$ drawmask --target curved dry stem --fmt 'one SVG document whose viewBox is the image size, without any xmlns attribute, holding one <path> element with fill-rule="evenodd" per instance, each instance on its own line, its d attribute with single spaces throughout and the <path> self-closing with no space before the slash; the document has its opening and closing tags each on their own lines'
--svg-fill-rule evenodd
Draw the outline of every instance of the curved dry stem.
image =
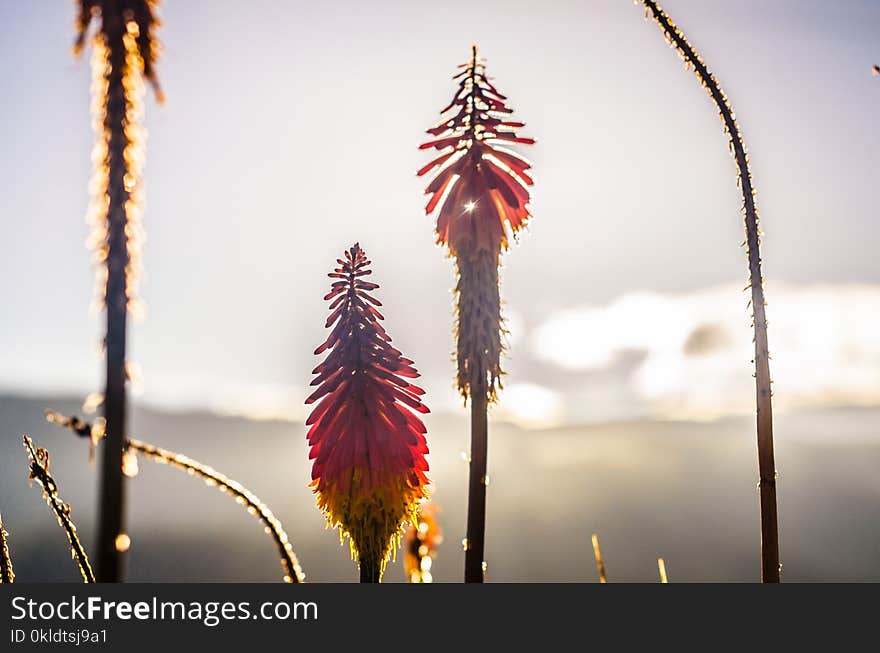
<svg viewBox="0 0 880 653">
<path fill-rule="evenodd" d="M 58 487 L 56 482 L 49 472 L 49 452 L 43 448 L 35 449 L 31 438 L 25 434 L 22 440 L 30 460 L 30 473 L 29 480 L 35 480 L 41 486 L 44 499 L 55 514 L 60 526 L 65 530 L 72 552 L 85 583 L 95 583 L 95 577 L 84 548 L 78 537 L 76 527 L 70 516 L 70 506 L 62 501 L 58 494 Z"/>
<path fill-rule="evenodd" d="M 747 152 L 735 118 L 735 114 L 717 80 L 677 26 L 654 0 L 641 0 L 647 11 L 663 31 L 668 42 L 676 49 L 688 68 L 693 67 L 696 75 L 718 108 L 725 130 L 729 137 L 729 145 L 737 167 L 739 185 L 742 195 L 750 279 L 751 301 L 754 332 L 758 454 L 761 528 L 762 582 L 779 582 L 780 578 L 776 488 L 776 474 L 773 441 L 771 393 L 765 302 L 761 269 L 759 221 Z"/>
<path fill-rule="evenodd" d="M 259 519 L 264 525 L 265 530 L 272 538 L 281 556 L 281 562 L 284 572 L 283 581 L 291 583 L 304 583 L 304 575 L 281 523 L 272 512 L 256 495 L 236 481 L 228 478 L 210 467 L 181 454 L 166 450 L 148 443 L 129 438 L 127 442 L 128 448 L 147 458 L 161 464 L 168 464 L 203 479 L 209 485 L 217 487 L 220 491 L 232 495 L 240 505 L 246 506 L 248 512 Z"/>
<path fill-rule="evenodd" d="M 303 583 L 305 577 L 288 537 L 281 523 L 267 506 L 252 492 L 240 484 L 210 467 L 181 454 L 166 450 L 151 444 L 128 438 L 127 443 L 127 450 L 132 450 L 142 456 L 161 464 L 168 464 L 203 479 L 208 485 L 217 487 L 220 491 L 231 495 L 253 515 L 263 523 L 265 532 L 270 536 L 278 549 L 284 574 L 283 581 L 291 583 Z M 75 416 L 68 417 L 53 411 L 46 411 L 47 420 L 71 430 L 81 437 L 94 437 L 95 427 Z"/>
<path fill-rule="evenodd" d="M 8 543 L 8 534 L 3 526 L 2 515 L 0 515 L 0 584 L 10 584 L 14 582 L 15 576 L 12 565 Z"/>
</svg>

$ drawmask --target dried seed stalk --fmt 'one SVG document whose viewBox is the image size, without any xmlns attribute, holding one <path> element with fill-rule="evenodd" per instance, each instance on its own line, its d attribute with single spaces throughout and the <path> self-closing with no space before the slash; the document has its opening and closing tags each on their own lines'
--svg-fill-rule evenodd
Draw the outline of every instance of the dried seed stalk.
<svg viewBox="0 0 880 653">
<path fill-rule="evenodd" d="M 739 186 L 742 191 L 747 253 L 749 269 L 755 352 L 755 366 L 760 506 L 762 582 L 780 582 L 780 575 L 775 460 L 774 456 L 770 375 L 765 301 L 761 268 L 759 219 L 747 153 L 733 110 L 717 79 L 710 71 L 682 32 L 654 0 L 642 0 L 647 15 L 651 15 L 664 33 L 671 46 L 675 47 L 688 69 L 693 66 L 695 74 L 718 108 L 737 168 Z"/>
<path fill-rule="evenodd" d="M 597 569 L 599 577 L 599 582 L 602 584 L 606 584 L 607 580 L 604 563 L 601 552 L 598 535 L 594 533 L 592 536 L 592 545 L 595 557 Z"/>
<path fill-rule="evenodd" d="M 281 523 L 267 506 L 256 495 L 239 483 L 227 477 L 210 467 L 181 454 L 169 451 L 144 442 L 129 438 L 127 442 L 128 448 L 147 458 L 161 464 L 168 464 L 203 479 L 210 486 L 215 486 L 222 492 L 231 495 L 264 525 L 264 529 L 272 538 L 279 552 L 284 573 L 283 580 L 289 583 L 302 583 L 305 579 L 304 574 Z"/>
<path fill-rule="evenodd" d="M 160 464 L 168 464 L 203 479 L 208 485 L 217 487 L 221 492 L 231 495 L 264 525 L 265 532 L 271 537 L 279 552 L 283 571 L 283 581 L 291 583 L 299 583 L 304 582 L 305 577 L 288 537 L 281 523 L 267 506 L 253 493 L 239 483 L 227 477 L 210 467 L 183 455 L 138 440 L 128 439 L 126 451 L 133 451 Z M 76 416 L 67 417 L 53 411 L 45 411 L 48 421 L 69 429 L 81 437 L 92 437 L 94 433 L 94 426 Z"/>
<path fill-rule="evenodd" d="M 49 506 L 56 515 L 59 525 L 64 529 L 70 544 L 73 557 L 76 561 L 85 583 L 96 583 L 95 578 L 84 548 L 78 537 L 76 527 L 70 516 L 70 506 L 62 501 L 59 496 L 57 483 L 49 472 L 49 452 L 43 448 L 35 449 L 31 438 L 25 434 L 22 440 L 30 460 L 30 480 L 36 480 L 42 489 L 44 498 Z"/>
<path fill-rule="evenodd" d="M 667 573 L 666 570 L 665 561 L 661 556 L 657 561 L 659 574 L 661 583 L 664 584 L 668 583 Z"/>
<path fill-rule="evenodd" d="M 0 584 L 10 584 L 14 582 L 15 576 L 12 565 L 8 543 L 8 534 L 3 526 L 2 515 L 0 515 Z"/>
</svg>

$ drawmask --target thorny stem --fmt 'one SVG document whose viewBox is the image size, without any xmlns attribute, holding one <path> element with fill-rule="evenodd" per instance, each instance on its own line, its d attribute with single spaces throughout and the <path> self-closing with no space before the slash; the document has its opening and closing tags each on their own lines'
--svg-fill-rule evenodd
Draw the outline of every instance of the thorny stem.
<svg viewBox="0 0 880 653">
<path fill-rule="evenodd" d="M 12 565 L 7 538 L 9 536 L 3 526 L 2 515 L 0 515 L 0 584 L 10 584 L 14 582 L 15 576 Z"/>
<path fill-rule="evenodd" d="M 757 429 L 760 503 L 762 582 L 780 582 L 776 476 L 773 439 L 771 391 L 765 301 L 761 268 L 759 220 L 746 150 L 732 109 L 715 76 L 709 71 L 701 58 L 668 16 L 654 0 L 642 0 L 644 5 L 687 64 L 693 66 L 697 75 L 717 106 L 729 138 L 739 177 L 739 185 L 742 193 L 754 328 Z"/>
<path fill-rule="evenodd" d="M 45 500 L 56 516 L 59 523 L 65 531 L 74 556 L 85 583 L 96 583 L 95 578 L 86 553 L 78 537 L 76 527 L 70 517 L 70 506 L 64 503 L 58 495 L 58 487 L 56 482 L 49 472 L 49 456 L 48 451 L 42 448 L 35 450 L 31 438 L 25 434 L 22 441 L 30 459 L 30 479 L 36 480 L 42 489 Z"/>
<path fill-rule="evenodd" d="M 272 538 L 280 555 L 285 582 L 296 583 L 304 583 L 305 577 L 288 537 L 281 523 L 267 506 L 252 492 L 245 487 L 210 467 L 181 454 L 164 449 L 148 443 L 128 438 L 125 448 L 133 450 L 142 456 L 161 464 L 168 464 L 199 478 L 223 492 L 232 496 L 263 524 L 265 532 Z M 81 437 L 90 437 L 93 426 L 75 416 L 67 417 L 53 411 L 47 411 L 46 415 L 49 421 L 71 430 Z"/>
</svg>

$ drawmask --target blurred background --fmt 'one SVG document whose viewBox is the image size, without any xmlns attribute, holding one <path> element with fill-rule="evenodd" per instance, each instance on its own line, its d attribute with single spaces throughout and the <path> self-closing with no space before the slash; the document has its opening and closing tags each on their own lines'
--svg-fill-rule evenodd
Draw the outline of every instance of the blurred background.
<svg viewBox="0 0 880 653">
<path fill-rule="evenodd" d="M 193 456 L 247 485 L 283 520 L 310 581 L 356 580 L 356 569 L 313 505 L 303 423 L 314 349 L 324 338 L 326 275 L 343 249 L 358 240 L 371 257 L 394 344 L 417 362 L 427 394 L 431 474 L 446 540 L 435 563 L 436 581 L 461 580 L 468 440 L 466 414 L 451 384 L 453 264 L 436 245 L 416 171 L 428 158 L 416 148 L 455 89 L 450 77 L 477 41 L 497 84 L 539 143 L 523 150 L 534 165 L 533 223 L 504 259 L 502 290 L 510 332 L 505 391 L 491 416 L 487 551 L 489 581 L 595 581 L 589 535 L 599 532 L 610 580 L 656 580 L 656 557 L 664 556 L 671 580 L 757 581 L 759 575 L 757 482 L 750 317 L 740 200 L 722 126 L 709 99 L 637 6 L 614 0 L 482 3 L 447 2 L 442 9 L 405 2 L 311 4 L 163 2 L 159 75 L 168 101 L 160 107 L 148 96 L 143 320 L 131 329 L 131 351 L 143 374 L 135 389 L 131 435 Z M 761 214 L 775 408 L 783 580 L 880 580 L 880 268 L 877 264 L 880 79 L 870 74 L 880 57 L 880 5 L 872 0 L 666 1 L 664 6 L 715 72 L 732 101 L 749 150 Z M 88 548 L 92 544 L 97 486 L 85 443 L 41 420 L 44 407 L 75 412 L 83 396 L 102 387 L 101 318 L 88 312 L 95 275 L 85 243 L 91 146 L 88 61 L 72 59 L 74 3 L 0 3 L 0 19 L 10 29 L 0 44 L 0 241 L 6 244 L 0 276 L 0 504 L 20 581 L 78 580 L 63 537 L 28 477 L 20 436 L 28 432 L 53 453 L 53 468 Z M 131 580 L 276 580 L 279 568 L 271 543 L 240 506 L 178 472 L 144 462 L 131 490 Z M 387 580 L 403 580 L 400 561 L 390 567 Z"/>
</svg>

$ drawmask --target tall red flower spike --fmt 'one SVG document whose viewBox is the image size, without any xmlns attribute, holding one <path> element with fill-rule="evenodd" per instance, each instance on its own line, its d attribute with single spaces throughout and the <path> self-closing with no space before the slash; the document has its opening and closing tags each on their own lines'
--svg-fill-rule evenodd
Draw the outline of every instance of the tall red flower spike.
<svg viewBox="0 0 880 653">
<path fill-rule="evenodd" d="M 481 251 L 494 252 L 508 244 L 508 231 L 514 234 L 525 225 L 530 215 L 528 206 L 530 195 L 527 187 L 533 183 L 529 174 L 530 164 L 521 155 L 503 146 L 507 144 L 533 144 L 535 139 L 519 137 L 516 132 L 524 123 L 511 120 L 512 109 L 506 105 L 507 98 L 498 91 L 487 76 L 484 65 L 477 57 L 477 48 L 473 45 L 471 61 L 458 67 L 465 69 L 452 78 L 460 80 L 458 89 L 451 103 L 440 112 L 447 117 L 426 132 L 437 138 L 421 145 L 419 149 L 435 149 L 444 153 L 417 171 L 420 177 L 440 167 L 425 192 L 431 196 L 426 208 L 427 214 L 437 211 L 437 242 L 448 246 L 454 256 L 470 257 Z"/>
<path fill-rule="evenodd" d="M 467 537 L 465 541 L 465 581 L 483 582 L 484 545 L 488 442 L 487 406 L 496 400 L 502 374 L 501 365 L 503 323 L 499 283 L 500 253 L 509 245 L 509 237 L 524 227 L 530 216 L 529 208 L 530 164 L 516 152 L 506 148 L 505 144 L 534 144 L 534 139 L 517 136 L 516 130 L 525 124 L 511 120 L 512 110 L 490 79 L 473 45 L 471 59 L 453 79 L 461 80 L 452 101 L 441 113 L 444 117 L 438 125 L 426 131 L 435 138 L 422 144 L 419 149 L 434 149 L 442 153 L 418 171 L 419 177 L 439 168 L 426 190 L 430 196 L 425 213 L 437 212 L 436 230 L 438 243 L 445 245 L 456 260 L 458 276 L 456 290 L 457 385 L 462 398 L 471 402 L 471 457 L 469 477 Z"/>
<path fill-rule="evenodd" d="M 534 182 L 528 172 L 531 164 L 504 144 L 533 144 L 535 139 L 518 136 L 516 130 L 525 124 L 511 120 L 512 109 L 490 80 L 474 46 L 471 59 L 453 79 L 461 80 L 451 103 L 440 113 L 446 117 L 436 126 L 426 131 L 436 138 L 421 145 L 419 149 L 435 149 L 443 153 L 418 171 L 419 177 L 439 168 L 425 192 L 430 196 L 425 213 L 437 213 L 436 231 L 438 243 L 445 245 L 456 259 L 459 275 L 457 287 L 457 337 L 458 387 L 465 400 L 475 391 L 485 393 L 490 401 L 495 399 L 501 376 L 502 324 L 498 274 L 500 252 L 508 246 L 510 234 L 514 235 L 529 221 L 529 187 Z"/>
<path fill-rule="evenodd" d="M 331 526 L 340 528 L 340 537 L 349 537 L 353 557 L 359 561 L 362 582 L 379 582 L 390 552 L 398 547 L 404 522 L 417 523 L 417 506 L 427 495 L 426 427 L 416 414 L 430 412 L 420 399 L 425 391 L 406 380 L 420 376 L 409 359 L 391 345 L 391 339 L 380 323 L 384 318 L 376 308 L 382 304 L 368 293 L 380 286 L 364 280 L 371 272 L 365 253 L 357 243 L 345 252 L 345 260 L 338 259 L 339 266 L 327 276 L 335 280 L 324 300 L 331 300 L 326 327 L 334 327 L 326 341 L 314 353 L 331 352 L 312 372 L 318 376 L 311 383 L 318 388 L 305 403 L 319 402 L 308 418 L 312 483 L 319 505 Z"/>
</svg>

